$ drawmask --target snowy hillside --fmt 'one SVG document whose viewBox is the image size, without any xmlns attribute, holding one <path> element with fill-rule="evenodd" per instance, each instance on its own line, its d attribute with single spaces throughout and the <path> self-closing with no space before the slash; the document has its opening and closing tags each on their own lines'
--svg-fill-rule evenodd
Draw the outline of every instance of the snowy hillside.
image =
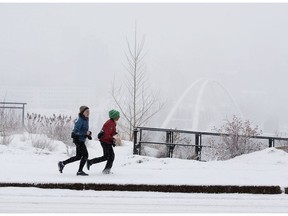
<svg viewBox="0 0 288 216">
<path fill-rule="evenodd" d="M 93 183 L 116 183 L 123 184 L 127 183 L 140 184 L 174 184 L 179 185 L 183 184 L 194 185 L 277 185 L 283 187 L 288 187 L 288 174 L 287 170 L 288 164 L 288 153 L 272 148 L 237 157 L 233 159 L 225 161 L 216 161 L 202 162 L 191 160 L 185 160 L 170 158 L 156 158 L 132 155 L 133 143 L 125 141 L 123 146 L 115 147 L 115 160 L 111 175 L 103 175 L 102 170 L 106 163 L 96 164 L 91 167 L 89 172 L 84 168 L 85 172 L 89 173 L 89 176 L 76 176 L 76 172 L 78 168 L 79 162 L 68 164 L 61 175 L 58 170 L 57 162 L 69 158 L 66 154 L 65 145 L 61 142 L 53 142 L 54 148 L 53 152 L 48 151 L 40 153 L 33 148 L 31 142 L 34 136 L 27 134 L 15 135 L 9 146 L 0 145 L 0 182 L 25 182 L 30 183 L 34 182 L 43 183 L 49 182 L 58 183 L 70 182 Z M 102 156 L 102 149 L 98 141 L 88 141 L 87 146 L 89 153 L 89 159 L 95 157 Z"/>
</svg>

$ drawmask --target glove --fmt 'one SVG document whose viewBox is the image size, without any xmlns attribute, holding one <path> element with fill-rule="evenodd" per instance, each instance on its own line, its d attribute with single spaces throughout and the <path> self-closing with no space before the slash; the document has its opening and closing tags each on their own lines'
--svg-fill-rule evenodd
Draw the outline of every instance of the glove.
<svg viewBox="0 0 288 216">
<path fill-rule="evenodd" d="M 103 137 L 104 133 L 104 131 L 102 129 L 98 134 L 97 136 L 99 140 L 100 139 Z"/>
<path fill-rule="evenodd" d="M 88 131 L 86 137 L 90 140 L 92 140 L 92 136 L 91 138 L 92 132 L 90 131 Z"/>
<path fill-rule="evenodd" d="M 114 147 L 117 145 L 114 143 L 111 145 Z"/>
</svg>

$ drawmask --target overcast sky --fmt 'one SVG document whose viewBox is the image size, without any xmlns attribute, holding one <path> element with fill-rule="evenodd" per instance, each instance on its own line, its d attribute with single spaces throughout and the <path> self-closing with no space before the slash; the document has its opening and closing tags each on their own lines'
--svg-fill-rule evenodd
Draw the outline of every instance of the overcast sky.
<svg viewBox="0 0 288 216">
<path fill-rule="evenodd" d="M 129 3 L 115 4 L 44 4 L 10 4 L 0 3 L 0 85 L 31 86 L 82 86 L 86 88 L 96 87 L 99 97 L 107 94 L 111 87 L 111 81 L 115 75 L 120 82 L 124 77 L 126 72 L 123 66 L 125 60 L 126 38 L 132 42 L 133 38 L 135 21 L 137 21 L 139 37 L 145 34 L 145 41 L 147 76 L 153 88 L 160 90 L 162 98 L 176 98 L 192 83 L 202 77 L 219 81 L 229 90 L 242 109 L 251 110 L 250 115 L 258 114 L 260 108 L 263 116 L 269 112 L 272 116 L 286 115 L 288 103 L 288 30 L 287 26 L 288 14 L 288 4 L 262 4 L 258 3 L 234 4 L 221 3 L 211 4 L 207 3 L 203 4 L 192 3 L 188 4 L 133 4 Z"/>
</svg>

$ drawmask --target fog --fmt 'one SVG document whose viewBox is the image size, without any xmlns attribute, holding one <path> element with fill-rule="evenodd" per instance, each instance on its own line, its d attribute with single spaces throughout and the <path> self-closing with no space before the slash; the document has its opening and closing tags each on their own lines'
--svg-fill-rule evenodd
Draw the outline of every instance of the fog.
<svg viewBox="0 0 288 216">
<path fill-rule="evenodd" d="M 245 3 L 241 4 L 215 3 L 158 4 L 102 3 L 36 4 L 10 4 L 0 3 L 0 100 L 26 102 L 29 108 L 70 108 L 74 111 L 83 104 L 95 107 L 111 106 L 113 101 L 110 93 L 113 77 L 118 84 L 123 82 L 127 73 L 124 67 L 125 63 L 126 38 L 133 43 L 135 21 L 139 38 L 145 35 L 145 44 L 144 48 L 147 53 L 144 60 L 147 68 L 146 74 L 152 89 L 159 92 L 162 99 L 168 102 L 163 112 L 158 114 L 154 125 L 159 126 L 175 102 L 191 84 L 201 78 L 217 81 L 229 91 L 241 109 L 245 118 L 263 126 L 266 132 L 285 131 L 288 127 L 287 99 L 288 39 L 287 21 L 288 17 L 288 4 Z"/>
</svg>

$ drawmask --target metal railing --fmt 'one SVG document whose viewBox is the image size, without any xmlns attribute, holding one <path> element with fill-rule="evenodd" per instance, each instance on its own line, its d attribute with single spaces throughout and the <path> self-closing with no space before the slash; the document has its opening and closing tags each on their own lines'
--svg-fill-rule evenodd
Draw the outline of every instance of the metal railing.
<svg viewBox="0 0 288 216">
<path fill-rule="evenodd" d="M 194 147 L 196 156 L 196 160 L 201 160 L 201 154 L 202 148 L 211 148 L 211 146 L 206 145 L 202 145 L 202 140 L 203 136 L 232 136 L 228 134 L 208 132 L 196 131 L 192 131 L 172 129 L 157 128 L 143 127 L 138 127 L 134 129 L 134 137 L 133 154 L 136 154 L 141 155 L 141 148 L 142 144 L 165 145 L 167 146 L 168 150 L 168 157 L 172 157 L 175 146 L 187 146 Z M 166 134 L 166 140 L 165 142 L 153 141 L 144 141 L 143 138 L 143 131 L 165 132 Z M 174 143 L 174 139 L 173 138 L 175 133 L 187 134 L 191 134 L 195 135 L 195 144 Z M 284 141 L 288 142 L 288 138 L 275 137 L 265 136 L 252 136 L 249 138 L 267 140 L 268 142 L 268 147 L 275 147 L 275 142 L 276 140 L 280 141 Z"/>
<path fill-rule="evenodd" d="M 22 128 L 24 128 L 25 111 L 25 106 L 27 103 L 11 102 L 0 102 L 0 109 L 21 109 L 22 111 Z"/>
</svg>

